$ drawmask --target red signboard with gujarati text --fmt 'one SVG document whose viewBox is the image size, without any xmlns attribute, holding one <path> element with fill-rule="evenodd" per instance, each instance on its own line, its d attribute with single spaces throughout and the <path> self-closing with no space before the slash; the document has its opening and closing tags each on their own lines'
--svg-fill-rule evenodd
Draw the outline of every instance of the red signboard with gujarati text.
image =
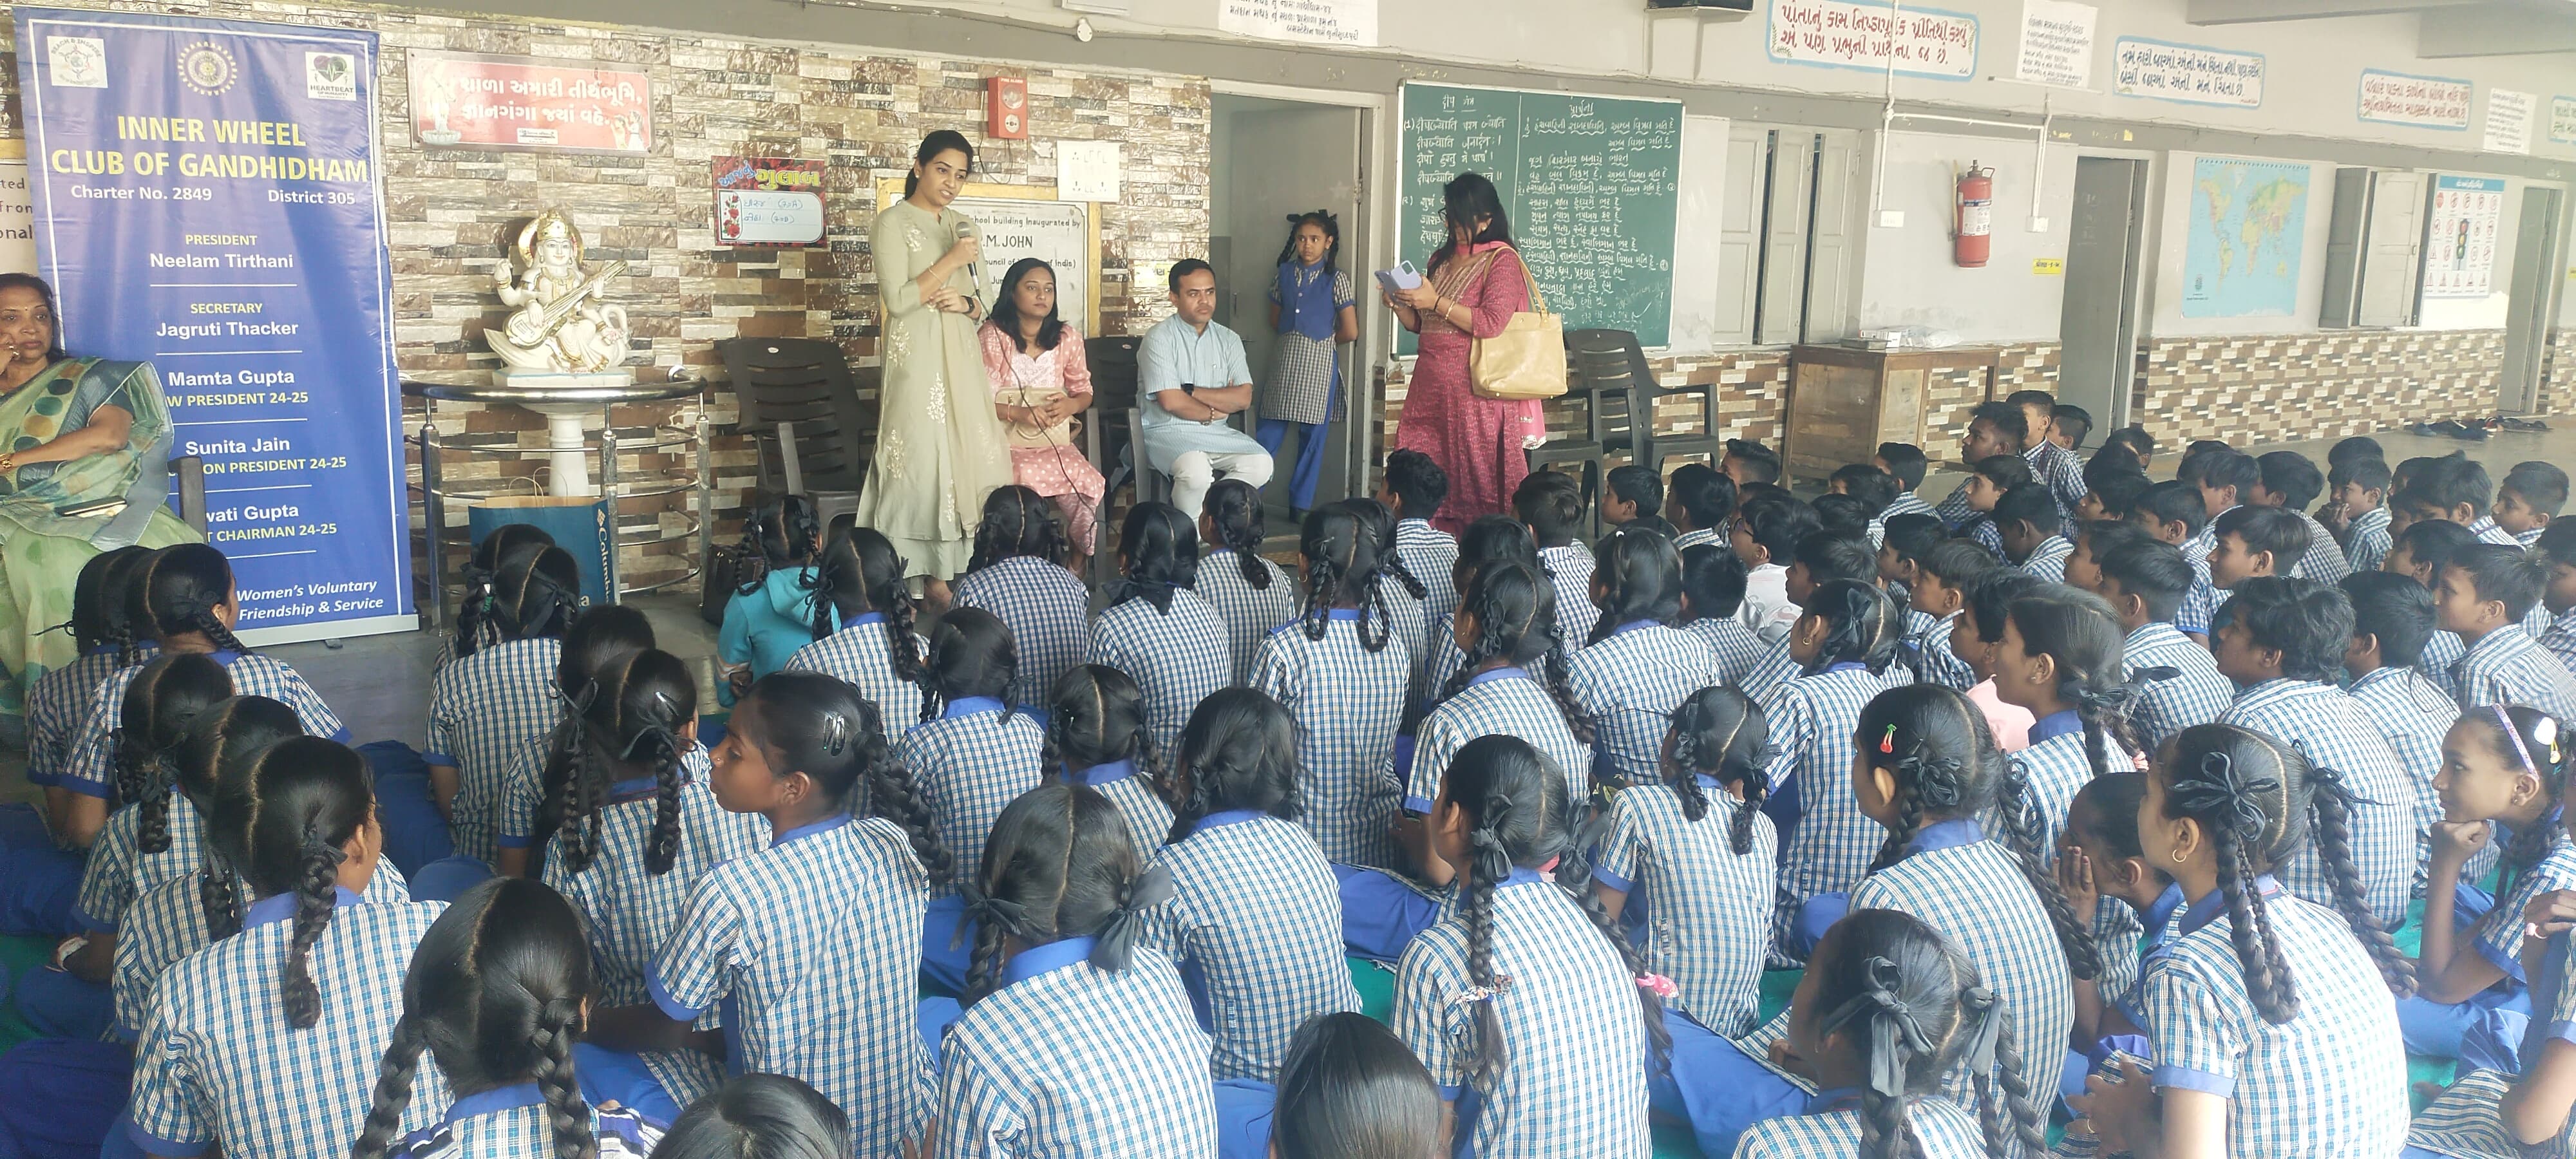
<svg viewBox="0 0 2576 1159">
<path fill-rule="evenodd" d="M 408 53 L 411 110 L 415 137 L 423 145 L 639 155 L 650 152 L 652 127 L 651 80 L 643 69 L 560 66 L 532 58 L 412 50 Z"/>
</svg>

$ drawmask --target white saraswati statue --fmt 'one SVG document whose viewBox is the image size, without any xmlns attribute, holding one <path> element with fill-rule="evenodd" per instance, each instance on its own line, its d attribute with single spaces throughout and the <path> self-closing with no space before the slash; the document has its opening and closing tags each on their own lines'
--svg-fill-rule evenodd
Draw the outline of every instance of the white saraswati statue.
<svg viewBox="0 0 2576 1159">
<path fill-rule="evenodd" d="M 579 230 L 562 210 L 549 208 L 540 213 L 516 234 L 509 257 L 494 268 L 495 292 L 503 303 L 515 309 L 503 326 L 484 330 L 488 341 L 511 370 L 523 373 L 593 374 L 622 364 L 630 357 L 628 321 L 623 307 L 599 302 L 607 282 L 627 269 L 625 261 L 612 261 L 589 273 L 581 261 L 583 245 Z"/>
</svg>

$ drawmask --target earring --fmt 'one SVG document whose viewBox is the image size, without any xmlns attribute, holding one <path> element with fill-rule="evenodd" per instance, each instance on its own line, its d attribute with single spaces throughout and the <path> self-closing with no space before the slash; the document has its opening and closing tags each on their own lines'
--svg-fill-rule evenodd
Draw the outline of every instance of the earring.
<svg viewBox="0 0 2576 1159">
<path fill-rule="evenodd" d="M 2177 849 L 2171 853 L 2171 860 L 2174 864 L 2179 865 L 2184 863 L 2186 859 L 2185 855 L 2181 850 Z"/>
</svg>

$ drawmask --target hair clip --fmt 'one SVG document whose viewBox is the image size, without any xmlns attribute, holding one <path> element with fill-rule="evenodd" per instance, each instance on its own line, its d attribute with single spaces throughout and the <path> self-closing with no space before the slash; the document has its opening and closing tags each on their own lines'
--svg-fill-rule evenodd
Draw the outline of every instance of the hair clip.
<svg viewBox="0 0 2576 1159">
<path fill-rule="evenodd" d="M 1470 986 L 1451 996 L 1447 1004 L 1454 1007 L 1489 1001 L 1509 989 L 1512 981 L 1511 976 L 1498 976 L 1492 986 Z"/>
<path fill-rule="evenodd" d="M 1678 990 L 1676 985 L 1669 977 L 1655 973 L 1647 973 L 1634 979 L 1637 986 L 1656 994 L 1659 998 L 1669 1000 L 1677 996 Z"/>
<path fill-rule="evenodd" d="M 848 725 L 837 713 L 827 713 L 825 720 L 825 738 L 829 755 L 838 756 L 844 751 L 848 737 Z"/>
<path fill-rule="evenodd" d="M 1878 747 L 1878 751 L 1882 754 L 1892 754 L 1894 737 L 1899 729 L 1895 724 L 1889 724 Z"/>
<path fill-rule="evenodd" d="M 2555 765 L 2561 762 L 2560 733 L 2558 722 L 2554 717 L 2543 716 L 2535 726 L 2533 736 L 2535 741 L 2546 749 L 2550 764 Z"/>
</svg>

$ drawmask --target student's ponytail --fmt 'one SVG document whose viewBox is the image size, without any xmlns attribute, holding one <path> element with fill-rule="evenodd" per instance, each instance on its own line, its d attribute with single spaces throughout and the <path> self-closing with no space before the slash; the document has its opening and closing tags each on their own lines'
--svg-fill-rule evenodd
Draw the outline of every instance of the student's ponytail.
<svg viewBox="0 0 2576 1159">
<path fill-rule="evenodd" d="M 1139 911 L 1172 894 L 1168 871 L 1143 874 L 1127 826 L 1117 808 L 1096 790 L 1066 781 L 1040 785 L 1014 799 L 996 819 L 986 843 L 978 880 L 960 887 L 977 932 L 963 1003 L 970 1008 L 996 990 L 1002 969 L 1004 938 L 1016 938 L 1026 947 L 1112 932 L 1113 924 L 1134 922 Z M 1130 967 L 1129 939 L 1103 936 L 1088 961 L 1094 968 L 1116 971 Z"/>
<path fill-rule="evenodd" d="M 498 633 L 503 639 L 560 638 L 570 629 L 581 608 L 581 578 L 572 554 L 556 546 L 525 548 L 505 558 L 492 589 L 491 606 Z"/>
<path fill-rule="evenodd" d="M 1460 614 L 1474 617 L 1479 634 L 1441 695 L 1443 701 L 1463 690 L 1484 664 L 1497 658 L 1530 672 L 1551 697 L 1575 739 L 1589 745 L 1595 737 L 1592 721 L 1573 700 L 1567 681 L 1562 640 L 1558 633 L 1553 584 L 1534 567 L 1516 562 L 1499 562 L 1480 567 L 1469 590 L 1462 594 Z"/>
<path fill-rule="evenodd" d="M 1410 598 L 1417 602 L 1427 599 L 1428 588 L 1407 566 L 1398 547 L 1398 519 L 1393 509 L 1371 497 L 1357 496 L 1342 502 L 1365 519 L 1373 533 L 1377 548 L 1379 583 L 1391 579 L 1401 586 Z M 1531 545 L 1529 558 L 1535 563 L 1535 546 Z M 1522 531 L 1522 539 L 1527 543 L 1527 532 Z M 1384 607 L 1382 596 L 1378 603 Z"/>
<path fill-rule="evenodd" d="M 1213 692 L 1195 708 L 1179 736 L 1172 778 L 1180 790 L 1170 802 L 1174 819 L 1162 842 L 1175 845 L 1190 836 L 1206 817 L 1223 811 L 1255 811 L 1283 820 L 1296 821 L 1302 813 L 1295 720 L 1274 699 L 1259 690 L 1235 686 Z"/>
<path fill-rule="evenodd" d="M 2029 655 L 2048 655 L 2056 666 L 2058 699 L 2072 706 L 2084 728 L 2085 751 L 2094 777 L 2134 770 L 2137 744 L 2125 714 L 2136 688 L 2123 677 L 2126 635 L 2108 604 L 2093 594 L 2056 586 L 2012 601 L 2005 617 L 2021 635 Z"/>
<path fill-rule="evenodd" d="M 1820 1036 L 1838 1036 L 1858 1046 L 1867 1076 L 1860 1088 L 1861 1154 L 1876 1159 L 1896 1159 L 1923 1153 L 1908 1116 L 1913 1101 L 1933 1095 L 1950 1067 L 1966 1068 L 1978 1095 L 1978 1112 L 1987 1152 L 1999 1157 L 2013 1153 L 2013 1141 L 2029 1156 L 2045 1152 L 2044 1120 L 2035 1104 L 2013 1036 L 2013 1016 L 2003 999 L 1983 983 L 1976 967 L 1951 941 L 1916 917 L 1898 910 L 1856 910 L 1828 931 L 1809 961 L 1810 1009 Z"/>
<path fill-rule="evenodd" d="M 817 510 L 810 500 L 800 494 L 786 494 L 761 506 L 744 524 L 742 544 L 745 556 L 761 561 L 761 574 L 747 576 L 736 594 L 751 595 L 759 590 L 768 572 L 809 563 L 823 533 Z"/>
<path fill-rule="evenodd" d="M 1358 624 L 1358 637 L 1366 651 L 1381 651 L 1394 635 L 1392 617 L 1381 590 L 1381 543 L 1361 512 L 1347 502 L 1320 507 L 1309 512 L 1301 529 L 1300 551 L 1306 562 L 1307 588 L 1300 622 L 1307 638 L 1320 641 L 1326 637 L 1332 609 L 1347 599 L 1366 610 Z"/>
<path fill-rule="evenodd" d="M 2072 904 L 2054 873 L 2047 867 L 2044 819 L 2022 765 L 1998 755 L 1988 758 L 2003 770 L 1997 812 L 2002 825 L 2005 844 L 2051 921 L 2074 979 L 2084 981 L 2099 979 L 2105 966 L 2090 927 L 2075 918 Z"/>
<path fill-rule="evenodd" d="M 131 545 L 100 553 L 83 565 L 76 579 L 68 628 L 76 647 L 84 655 L 111 643 L 122 645 L 125 601 L 122 590 L 125 577 L 138 557 L 148 556 L 150 550 Z"/>
<path fill-rule="evenodd" d="M 219 550 L 205 544 L 182 544 L 163 550 L 153 561 L 145 581 L 151 618 L 160 639 L 187 633 L 200 633 L 220 650 L 241 653 L 249 651 L 214 612 L 232 598 L 234 576 L 225 557 Z"/>
<path fill-rule="evenodd" d="M 1600 600 L 1602 611 L 1585 642 L 1586 646 L 1608 639 L 1618 628 L 1632 622 L 1649 621 L 1669 626 L 1679 617 L 1682 588 L 1681 556 L 1660 533 L 1630 527 L 1617 529 L 1594 546 L 1594 578 L 1604 587 Z"/>
<path fill-rule="evenodd" d="M 1990 1156 L 2013 1155 L 2017 1142 L 2020 1155 L 2033 1158 L 2049 1153 L 2045 1130 L 2046 1113 L 2032 1097 L 2033 1092 L 2015 1035 L 2015 1019 L 2006 998 L 1990 988 L 1978 984 L 1959 991 L 1964 1023 L 1962 1032 L 1972 1036 L 1967 1056 L 1979 1104 L 1979 1121 Z M 1994 1066 L 1980 1066 L 1989 1046 L 1993 1055 Z M 1996 1087 L 2001 1088 L 2002 1100 L 1995 1098 Z"/>
<path fill-rule="evenodd" d="M 321 1014 L 321 993 L 311 970 L 310 954 L 331 920 L 345 847 L 373 818 L 374 797 L 365 762 L 355 751 L 327 739 L 295 736 L 265 749 L 243 775 L 222 782 L 205 828 L 210 845 L 238 868 L 258 896 L 293 895 L 295 906 L 288 949 L 279 974 L 283 1010 L 295 1028 L 313 1027 Z"/>
<path fill-rule="evenodd" d="M 1125 562 L 1125 576 L 1107 586 L 1108 605 L 1114 607 L 1136 598 L 1146 599 L 1159 613 L 1168 615 L 1177 589 L 1193 587 L 1200 558 L 1200 547 L 1195 523 L 1176 508 L 1162 502 L 1144 502 L 1132 506 L 1121 529 L 1119 551 Z"/>
<path fill-rule="evenodd" d="M 2340 772 L 2325 766 L 2311 766 L 2308 776 L 2313 831 L 2320 862 L 2326 867 L 2334 895 L 2336 910 L 2342 914 L 2379 969 L 2392 994 L 2400 998 L 2412 996 L 2416 988 L 2414 962 L 2395 943 L 2371 909 L 2352 848 L 2350 821 L 2355 798 Z"/>
<path fill-rule="evenodd" d="M 194 720 L 233 696 L 233 683 L 224 667 L 202 654 L 176 653 L 158 657 L 145 666 L 127 686 L 115 735 L 118 743 L 118 789 L 121 799 L 137 807 L 136 850 L 146 854 L 161 854 L 170 848 L 169 811 L 177 755 Z"/>
<path fill-rule="evenodd" d="M 409 1106 L 422 1057 L 428 1044 L 426 1031 L 420 1021 L 407 1012 L 396 1024 L 392 1037 L 381 1058 L 371 1103 L 360 1134 L 351 1149 L 351 1159 L 386 1159 L 393 1143 L 401 1136 L 401 1121 Z"/>
<path fill-rule="evenodd" d="M 290 1025 L 308 1029 L 319 1020 L 322 996 L 311 972 L 310 956 L 336 908 L 336 880 L 346 854 L 318 830 L 307 825 L 298 852 L 300 872 L 292 930 L 281 979 L 284 1006 Z"/>
<path fill-rule="evenodd" d="M 1810 671 L 1819 673 L 1837 663 L 1861 663 L 1872 674 L 1883 674 L 1899 655 L 1904 639 L 1905 618 L 1902 606 L 1871 584 L 1853 580 L 1833 580 L 1820 585 L 1810 598 L 1803 616 L 1820 618 L 1828 629 Z"/>
<path fill-rule="evenodd" d="M 548 777 L 551 792 L 546 813 L 555 821 L 555 854 L 565 872 L 583 873 L 598 859 L 605 834 L 604 812 L 622 771 L 647 769 L 655 783 L 655 819 L 644 840 L 644 863 L 648 875 L 659 876 L 674 866 L 681 841 L 680 774 L 688 744 L 680 738 L 696 719 L 696 685 L 685 664 L 670 654 L 650 649 L 622 654 L 601 671 L 579 712 L 582 739 L 558 777 Z"/>
<path fill-rule="evenodd" d="M 581 1014 L 578 1001 L 549 1003 L 540 1014 L 530 1046 L 538 1052 L 541 1061 L 533 1076 L 546 1106 L 556 1159 L 596 1159 L 599 1150 L 590 1119 L 591 1108 L 581 1092 L 574 1062 L 575 1033 Z"/>
<path fill-rule="evenodd" d="M 1265 518 L 1259 490 L 1240 480 L 1228 478 L 1218 481 L 1210 487 L 1203 501 L 1203 512 L 1217 532 L 1218 539 L 1232 554 L 1246 584 L 1256 590 L 1267 590 L 1272 582 L 1271 570 L 1259 554 L 1265 535 Z"/>
<path fill-rule="evenodd" d="M 495 618 L 495 584 L 507 561 L 519 555 L 522 549 L 555 547 L 552 536 L 531 524 L 515 523 L 495 528 L 476 544 L 463 576 L 465 590 L 460 600 L 456 630 L 451 643 L 451 659 L 460 659 L 504 639 L 502 630 Z M 572 590 L 578 591 L 577 576 Z"/>
<path fill-rule="evenodd" d="M 1713 685 L 1689 695 L 1675 709 L 1671 726 L 1672 760 L 1664 769 L 1666 782 L 1679 799 L 1686 820 L 1697 823 L 1707 815 L 1710 801 L 1697 778 L 1707 775 L 1723 785 L 1741 785 L 1743 793 L 1730 822 L 1730 848 L 1739 856 L 1752 850 L 1753 820 L 1767 799 L 1769 748 L 1766 717 L 1750 697 L 1732 685 Z"/>
<path fill-rule="evenodd" d="M 2309 772 L 2304 757 L 2275 745 L 2262 735 L 2236 726 L 2215 724 L 2185 728 L 2171 743 L 2171 757 L 2152 774 L 2166 778 L 2165 816 L 2194 819 L 2208 836 L 2216 863 L 2218 888 L 2229 917 L 2231 939 L 2249 999 L 2264 1021 L 2283 1026 L 2297 1017 L 2302 1007 L 2296 981 L 2257 883 L 2259 869 L 2303 840 L 2308 811 L 2291 807 Z"/>
<path fill-rule="evenodd" d="M 864 722 L 857 734 L 865 750 L 868 813 L 901 827 L 931 883 L 942 886 L 953 880 L 955 859 L 940 837 L 934 815 L 910 769 L 894 757 L 887 742 L 881 716 L 870 702 L 856 698 L 852 708 Z"/>
<path fill-rule="evenodd" d="M 994 489 L 985 500 L 966 574 L 971 575 L 1008 558 L 1026 555 L 1060 566 L 1067 551 L 1066 541 L 1048 502 L 1027 486 L 1008 485 Z"/>
<path fill-rule="evenodd" d="M 932 630 L 919 719 L 924 723 L 938 718 L 948 704 L 974 697 L 1005 698 L 1005 713 L 1016 713 L 1016 706 L 1006 700 L 1018 666 L 1016 648 L 1008 626 L 993 613 L 976 607 L 960 607 L 951 609 Z"/>
<path fill-rule="evenodd" d="M 105 618 L 105 640 L 117 646 L 117 668 L 130 667 L 139 662 L 142 646 L 157 640 L 158 634 L 149 603 L 148 580 L 149 572 L 159 553 L 153 549 L 131 548 L 132 555 L 122 555 L 107 567 L 108 589 L 102 596 L 113 608 Z"/>
</svg>

